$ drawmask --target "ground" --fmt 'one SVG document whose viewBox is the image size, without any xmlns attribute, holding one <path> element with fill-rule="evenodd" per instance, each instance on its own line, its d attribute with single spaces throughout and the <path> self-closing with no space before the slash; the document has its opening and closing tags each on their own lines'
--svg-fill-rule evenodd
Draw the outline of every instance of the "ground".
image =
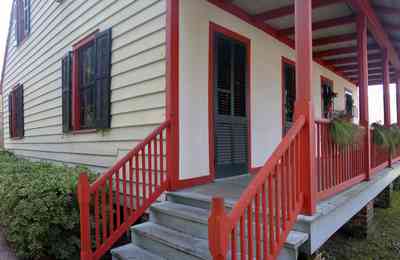
<svg viewBox="0 0 400 260">
<path fill-rule="evenodd" d="M 340 232 L 336 234 L 325 244 L 321 250 L 322 254 L 326 260 L 389 260 L 400 259 L 400 192 L 394 192 L 392 208 L 388 209 L 375 209 L 375 214 L 374 218 L 373 231 L 367 239 L 362 239 L 352 238 Z"/>
</svg>

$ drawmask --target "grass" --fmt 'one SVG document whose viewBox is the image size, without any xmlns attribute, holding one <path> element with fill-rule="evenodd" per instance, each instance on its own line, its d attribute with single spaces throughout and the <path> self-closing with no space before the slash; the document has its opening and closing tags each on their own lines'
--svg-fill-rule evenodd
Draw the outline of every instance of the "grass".
<svg viewBox="0 0 400 260">
<path fill-rule="evenodd" d="M 339 232 L 332 237 L 321 249 L 322 254 L 326 260 L 385 260 L 400 259 L 400 192 L 394 192 L 393 195 L 392 208 L 386 209 L 379 209 L 375 208 L 375 214 L 374 218 L 373 231 L 367 239 L 362 239 L 352 238 Z"/>
</svg>

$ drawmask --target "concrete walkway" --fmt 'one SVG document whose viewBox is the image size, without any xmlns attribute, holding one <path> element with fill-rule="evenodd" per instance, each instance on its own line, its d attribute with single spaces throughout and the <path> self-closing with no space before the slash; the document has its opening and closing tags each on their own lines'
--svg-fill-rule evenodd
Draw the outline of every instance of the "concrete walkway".
<svg viewBox="0 0 400 260">
<path fill-rule="evenodd" d="M 18 260 L 18 259 L 15 254 L 9 247 L 6 240 L 5 239 L 2 228 L 0 226 L 0 260 Z"/>
</svg>

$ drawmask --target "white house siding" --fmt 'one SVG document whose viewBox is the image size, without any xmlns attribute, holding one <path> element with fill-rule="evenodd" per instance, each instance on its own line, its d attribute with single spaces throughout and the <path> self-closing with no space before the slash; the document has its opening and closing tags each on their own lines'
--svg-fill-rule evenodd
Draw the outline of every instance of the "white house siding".
<svg viewBox="0 0 400 260">
<path fill-rule="evenodd" d="M 251 143 L 252 167 L 261 166 L 279 143 L 282 135 L 281 86 L 281 60 L 283 56 L 290 59 L 295 60 L 295 52 L 291 48 L 236 17 L 218 8 L 204 0 L 181 0 L 180 5 L 180 107 L 180 179 L 186 179 L 209 175 L 208 107 L 209 23 L 213 22 L 240 34 L 251 40 L 251 126 Z M 313 73 L 313 81 L 315 112 L 316 118 L 321 116 L 321 92 L 320 75 L 324 76 L 334 81 L 334 89 L 339 95 L 335 102 L 335 109 L 344 110 L 344 88 L 351 90 L 356 101 L 358 95 L 355 86 L 328 70 L 315 63 Z"/>
<path fill-rule="evenodd" d="M 39 160 L 43 159 L 72 164 L 81 164 L 98 169 L 103 169 L 110 166 L 138 142 L 144 138 L 165 119 L 166 21 L 166 0 L 67 0 L 60 4 L 55 1 L 32 0 L 31 26 L 31 35 L 20 47 L 16 47 L 13 27 L 11 32 L 4 79 L 4 118 L 5 147 L 18 155 Z M 113 27 L 112 62 L 111 130 L 97 133 L 71 135 L 62 133 L 61 70 L 61 57 L 71 50 L 73 44 L 97 29 L 104 30 Z M 13 140 L 9 139 L 8 104 L 8 94 L 14 85 L 20 83 L 24 84 L 25 137 L 21 140 Z"/>
</svg>

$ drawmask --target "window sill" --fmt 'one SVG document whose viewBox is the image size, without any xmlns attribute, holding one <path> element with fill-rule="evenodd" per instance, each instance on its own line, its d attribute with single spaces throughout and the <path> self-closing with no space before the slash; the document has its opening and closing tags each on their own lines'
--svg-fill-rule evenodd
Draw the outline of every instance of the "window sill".
<svg viewBox="0 0 400 260">
<path fill-rule="evenodd" d="M 70 133 L 74 135 L 85 134 L 96 133 L 97 131 L 97 129 L 86 129 L 84 130 L 74 130 Z"/>
<path fill-rule="evenodd" d="M 11 137 L 10 139 L 14 141 L 21 140 L 25 138 L 23 137 Z"/>
</svg>

